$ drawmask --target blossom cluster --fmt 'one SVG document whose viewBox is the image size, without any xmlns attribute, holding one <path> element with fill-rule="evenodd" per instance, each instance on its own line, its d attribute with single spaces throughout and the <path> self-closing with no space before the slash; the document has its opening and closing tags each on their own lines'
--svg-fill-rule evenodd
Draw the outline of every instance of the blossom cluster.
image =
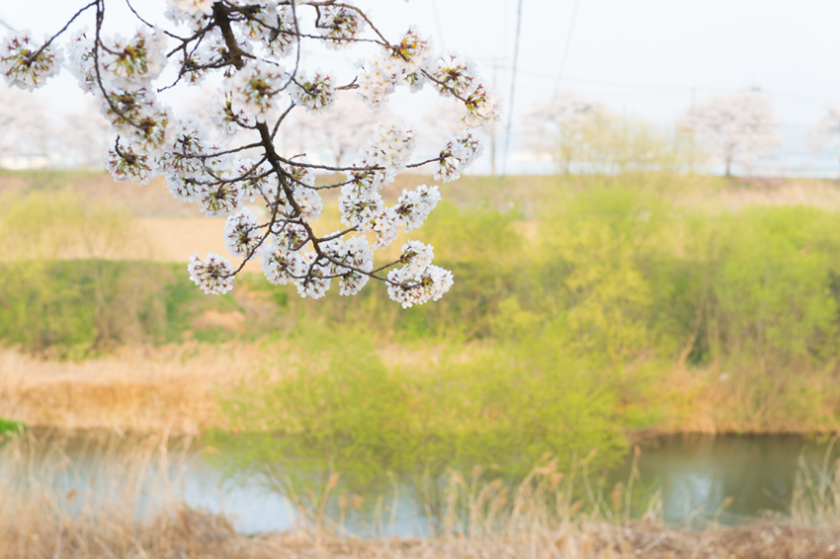
<svg viewBox="0 0 840 559">
<path fill-rule="evenodd" d="M 332 78 L 317 71 L 311 79 L 302 78 L 298 80 L 291 92 L 292 99 L 295 103 L 306 107 L 315 112 L 321 111 L 327 108 L 332 104 L 335 92 L 332 82 Z"/>
<path fill-rule="evenodd" d="M 301 297 L 319 298 L 324 296 L 330 287 L 332 279 L 339 278 L 340 295 L 355 295 L 368 283 L 374 262 L 373 251 L 364 236 L 354 236 L 346 241 L 341 238 L 340 232 L 333 233 L 330 240 L 320 245 L 320 253 L 313 251 L 304 251 L 305 242 L 301 242 L 301 234 L 292 227 L 274 236 L 274 242 L 261 247 L 262 268 L 267 279 L 276 285 L 295 284 Z"/>
<path fill-rule="evenodd" d="M 233 268 L 229 260 L 213 253 L 209 253 L 203 261 L 197 251 L 190 259 L 188 270 L 191 279 L 207 294 L 224 294 L 233 289 Z"/>
<path fill-rule="evenodd" d="M 387 126 L 380 123 L 373 132 L 371 142 L 361 150 L 359 157 L 347 174 L 349 184 L 343 185 L 339 202 L 342 223 L 364 232 L 372 232 L 377 236 L 373 248 L 387 247 L 397 237 L 400 226 L 406 226 L 407 231 L 419 227 L 440 199 L 437 187 L 420 186 L 415 192 L 405 191 L 394 207 L 386 207 L 379 191 L 385 185 L 394 181 L 397 174 L 404 169 L 416 145 L 413 130 L 404 122 L 398 122 Z"/>
<path fill-rule="evenodd" d="M 290 78 L 283 69 L 265 62 L 257 62 L 236 73 L 232 78 L 226 81 L 225 92 L 231 96 L 232 102 L 246 112 L 253 115 L 259 120 L 265 121 L 272 111 L 277 108 L 282 98 L 281 91 L 288 82 Z"/>
<path fill-rule="evenodd" d="M 25 32 L 7 37 L 0 45 L 0 71 L 8 84 L 27 90 L 32 90 L 43 85 L 48 78 L 58 73 L 63 58 L 61 50 L 51 46 L 41 49 L 39 45 L 34 43 L 30 32 Z"/>
<path fill-rule="evenodd" d="M 143 185 L 160 176 L 175 199 L 199 205 L 205 216 L 224 218 L 224 247 L 236 263 L 216 253 L 190 256 L 188 276 L 207 294 L 224 294 L 232 289 L 234 278 L 249 260 L 259 261 L 266 279 L 276 285 L 294 284 L 301 297 L 322 298 L 337 279 L 340 295 L 356 295 L 374 278 L 387 283 L 389 296 L 406 308 L 438 299 L 453 285 L 452 273 L 433 265 L 433 248 L 413 239 L 406 242 L 397 261 L 375 267 L 374 251 L 391 245 L 402 232 L 420 228 L 442 198 L 437 185 L 404 189 L 396 201 L 386 203 L 382 189 L 407 169 L 437 164 L 435 179 L 453 180 L 482 153 L 474 131 L 452 138 L 434 159 L 411 164 L 417 141 L 415 130 L 404 120 L 386 118 L 367 132 L 366 143 L 350 166 L 319 165 L 302 155 L 283 156 L 275 139 L 286 116 L 297 107 L 314 114 L 332 111 L 338 96 L 356 94 L 371 107 L 384 104 L 399 85 L 416 92 L 427 86 L 464 104 L 462 124 L 471 129 L 498 120 L 499 105 L 484 87 L 472 63 L 453 54 L 436 55 L 431 40 L 412 27 L 395 42 L 386 41 L 363 11 L 347 1 L 340 4 L 281 2 L 277 0 L 167 0 L 164 16 L 173 29 L 164 29 L 140 19 L 136 31 L 125 35 L 103 35 L 104 0 L 84 6 L 72 19 L 89 9 L 96 12 L 95 29 L 74 31 L 66 47 L 67 62 L 56 40 L 59 34 L 37 44 L 28 33 L 12 34 L 0 44 L 0 70 L 9 85 L 29 89 L 41 86 L 65 64 L 110 123 L 115 138 L 105 155 L 105 163 L 115 180 Z M 330 73 L 302 69 L 300 52 L 302 41 L 315 41 L 333 50 L 347 49 L 361 42 L 378 44 L 378 54 L 360 64 L 357 77 L 342 87 Z M 162 101 L 163 90 L 198 84 L 214 73 L 223 79 L 203 117 L 195 114 L 177 114 Z M 340 189 L 338 203 L 344 230 L 318 237 L 313 226 L 324 210 L 321 189 Z M 316 171 L 336 172 L 347 179 L 322 185 Z M 315 15 L 314 33 L 300 26 L 304 11 Z M 173 61 L 176 72 L 164 72 Z"/>
<path fill-rule="evenodd" d="M 322 16 L 322 21 L 317 25 L 321 30 L 321 35 L 327 39 L 326 43 L 327 47 L 336 50 L 347 48 L 352 45 L 352 39 L 354 39 L 364 30 L 364 20 L 356 13 L 345 6 L 325 6 Z"/>
<path fill-rule="evenodd" d="M 438 164 L 438 169 L 434 177 L 436 179 L 441 179 L 445 182 L 450 182 L 456 180 L 460 177 L 460 171 L 466 168 L 476 159 L 482 154 L 483 147 L 480 141 L 471 133 L 467 133 L 461 137 L 451 139 L 440 153 Z"/>
<path fill-rule="evenodd" d="M 411 27 L 398 44 L 385 48 L 383 54 L 361 65 L 362 74 L 359 79 L 359 91 L 366 103 L 373 107 L 385 103 L 398 86 L 407 84 L 412 92 L 421 91 L 428 83 L 442 95 L 455 97 L 463 102 L 467 110 L 461 121 L 470 128 L 488 125 L 498 120 L 500 111 L 498 103 L 481 83 L 472 63 L 453 54 L 436 55 L 429 40 L 421 39 L 417 31 Z"/>
<path fill-rule="evenodd" d="M 389 272 L 388 278 L 391 283 L 388 288 L 389 297 L 401 304 L 404 309 L 431 301 L 437 301 L 450 289 L 453 284 L 452 272 L 430 264 L 421 274 L 412 275 L 403 268 L 395 269 Z"/>
<path fill-rule="evenodd" d="M 440 299 L 451 287 L 453 283 L 453 278 L 451 272 L 431 264 L 434 258 L 433 247 L 418 241 L 408 241 L 402 248 L 400 262 L 406 264 L 402 267 L 390 271 L 388 277 L 391 282 L 388 289 L 390 297 L 401 304 L 405 308 Z"/>
</svg>

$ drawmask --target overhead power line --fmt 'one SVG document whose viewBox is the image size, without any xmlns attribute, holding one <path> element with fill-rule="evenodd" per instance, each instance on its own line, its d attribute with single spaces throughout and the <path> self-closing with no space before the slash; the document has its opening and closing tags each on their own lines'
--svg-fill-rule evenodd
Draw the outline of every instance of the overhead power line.
<svg viewBox="0 0 840 559">
<path fill-rule="evenodd" d="M 2 19 L 0 19 L 0 25 L 4 27 L 15 34 L 16 30 Z"/>
<path fill-rule="evenodd" d="M 561 56 L 561 60 L 555 88 L 555 94 L 559 88 L 562 79 L 570 49 L 572 39 L 577 16 L 578 9 L 580 4 L 580 0 L 575 0 L 575 2 L 572 13 L 563 52 Z"/>
<path fill-rule="evenodd" d="M 432 3 L 433 12 L 436 28 L 437 34 L 439 38 L 442 50 L 446 52 L 445 42 L 444 38 L 438 9 L 437 0 L 432 0 L 431 5 Z"/>
<path fill-rule="evenodd" d="M 662 95 L 671 94 L 690 94 L 693 89 L 699 92 L 735 93 L 744 91 L 749 88 L 741 86 L 705 86 L 683 85 L 647 84 L 607 81 L 579 78 L 564 78 L 563 82 L 570 82 L 574 84 L 588 85 L 621 89 L 631 89 L 640 91 L 639 96 L 643 96 L 645 91 L 655 91 L 662 92 Z M 786 92 L 773 89 L 762 88 L 761 92 L 777 97 L 785 97 L 791 100 L 798 100 L 804 102 L 814 102 L 823 99 L 818 96 Z M 556 79 L 555 75 L 543 72 L 525 70 L 520 68 L 516 70 L 517 75 L 523 75 L 546 79 Z M 512 72 L 512 66 L 496 65 L 497 69 L 508 72 Z"/>
<path fill-rule="evenodd" d="M 506 176 L 507 163 L 509 151 L 511 132 L 512 121 L 514 109 L 515 88 L 516 84 L 519 48 L 520 43 L 523 0 L 519 0 L 518 4 L 516 29 L 515 38 L 512 76 L 511 87 L 508 110 L 508 119 L 506 127 L 505 142 L 502 176 Z"/>
</svg>

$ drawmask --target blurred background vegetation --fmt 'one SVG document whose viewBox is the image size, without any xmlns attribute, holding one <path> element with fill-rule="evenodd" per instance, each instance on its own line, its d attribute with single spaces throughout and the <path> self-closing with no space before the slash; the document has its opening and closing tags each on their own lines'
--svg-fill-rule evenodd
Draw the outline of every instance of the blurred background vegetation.
<svg viewBox="0 0 840 559">
<path fill-rule="evenodd" d="M 452 185 L 418 237 L 434 245 L 437 263 L 455 272 L 454 289 L 436 304 L 404 310 L 389 300 L 382 285 L 371 285 L 359 296 L 345 299 L 332 289 L 324 301 L 301 300 L 292 289 L 272 286 L 257 273 L 239 279 L 231 295 L 207 298 L 189 282 L 184 263 L 155 262 L 147 251 L 124 248 L 140 235 L 135 225 L 139 206 L 87 200 L 85 188 L 65 188 L 61 180 L 33 174 L 26 188 L 6 189 L 0 209 L 0 340 L 39 357 L 77 361 L 102 356 L 124 345 L 221 344 L 236 341 L 266 350 L 254 372 L 218 394 L 223 418 L 213 444 L 236 447 L 233 470 L 259 473 L 267 484 L 315 508 L 327 487 L 338 492 L 382 491 L 395 483 L 435 511 L 444 510 L 444 487 L 427 481 L 480 465 L 511 481 L 521 479 L 543 458 L 554 456 L 561 471 L 584 459 L 594 473 L 616 465 L 636 436 L 653 432 L 812 432 L 836 429 L 840 418 L 840 390 L 837 383 L 840 324 L 840 235 L 833 183 L 813 181 L 806 186 L 819 194 L 806 201 L 790 198 L 804 183 L 748 183 L 660 172 L 611 175 L 463 179 Z"/>
</svg>

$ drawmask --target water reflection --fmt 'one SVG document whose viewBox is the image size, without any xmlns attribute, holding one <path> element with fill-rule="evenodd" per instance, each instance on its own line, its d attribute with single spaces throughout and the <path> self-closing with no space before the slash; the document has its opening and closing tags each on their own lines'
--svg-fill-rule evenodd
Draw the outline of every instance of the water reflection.
<svg viewBox="0 0 840 559">
<path fill-rule="evenodd" d="M 637 482 L 638 496 L 634 510 L 639 515 L 655 493 L 661 500 L 661 513 L 667 523 L 702 528 L 697 519 L 715 519 L 725 525 L 772 514 L 788 515 L 796 476 L 802 459 L 815 473 L 838 458 L 837 448 L 826 458 L 827 441 L 810 441 L 797 437 L 772 436 L 762 437 L 674 437 L 652 440 L 643 445 L 638 461 L 640 478 Z M 192 449 L 180 466 L 177 490 L 188 505 L 213 512 L 223 512 L 232 518 L 236 529 L 245 533 L 288 530 L 294 526 L 298 515 L 291 503 L 277 492 L 268 490 L 257 476 L 233 480 L 225 478 L 221 467 L 226 453 L 211 454 Z M 409 490 L 404 487 L 394 509 L 393 495 L 364 495 L 368 504 L 377 504 L 348 517 L 347 526 L 353 532 L 424 536 L 430 533 L 430 522 L 423 507 L 408 497 Z M 103 469 L 103 461 L 114 454 L 95 454 L 85 445 L 67 444 L 61 453 L 51 455 L 54 460 L 68 458 L 74 464 L 58 481 L 61 494 L 103 483 L 94 480 Z M 608 483 L 626 482 L 629 478 L 632 460 L 631 454 L 622 466 L 609 474 Z M 335 505 L 329 514 L 336 517 Z"/>
<path fill-rule="evenodd" d="M 269 490 L 255 480 L 242 479 L 238 480 L 225 479 L 218 467 L 199 454 L 195 454 L 188 460 L 183 481 L 183 499 L 188 506 L 216 513 L 225 513 L 233 522 L 234 527 L 241 533 L 250 534 L 274 531 L 283 531 L 291 529 L 297 520 L 297 515 L 290 501 L 276 492 Z"/>
<path fill-rule="evenodd" d="M 695 517 L 710 519 L 720 510 L 718 520 L 725 524 L 732 524 L 744 519 L 752 519 L 772 513 L 788 515 L 800 455 L 815 472 L 822 468 L 828 442 L 809 441 L 800 437 L 782 436 L 739 437 L 735 436 L 717 437 L 664 437 L 645 444 L 639 460 L 640 476 L 644 483 L 658 486 L 661 491 L 663 517 L 669 523 L 684 523 Z M 629 459 L 627 463 L 610 477 L 614 480 L 620 480 L 630 472 Z M 731 504 L 721 509 L 727 497 L 732 497 Z M 830 465 L 837 456 L 836 447 L 829 461 Z"/>
</svg>

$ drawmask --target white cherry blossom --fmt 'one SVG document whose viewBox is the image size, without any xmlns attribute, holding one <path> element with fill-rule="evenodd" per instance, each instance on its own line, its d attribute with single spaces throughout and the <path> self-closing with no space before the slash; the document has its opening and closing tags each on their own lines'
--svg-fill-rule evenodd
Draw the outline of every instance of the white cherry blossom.
<svg viewBox="0 0 840 559">
<path fill-rule="evenodd" d="M 225 247 L 232 256 L 239 257 L 247 257 L 254 252 L 259 245 L 262 236 L 259 230 L 259 221 L 253 211 L 247 208 L 244 208 L 236 214 L 228 217 L 225 224 L 224 234 L 225 240 Z"/>
<path fill-rule="evenodd" d="M 238 183 L 223 183 L 216 186 L 211 186 L 205 189 L 200 193 L 196 195 L 196 199 L 202 206 L 201 211 L 206 213 L 207 217 L 217 217 L 227 215 L 237 210 L 240 206 L 242 202 L 242 194 Z"/>
<path fill-rule="evenodd" d="M 440 153 L 439 166 L 434 178 L 441 179 L 446 183 L 456 180 L 460 177 L 460 171 L 466 168 L 476 159 L 482 154 L 483 147 L 480 141 L 474 137 L 471 133 L 468 133 L 461 137 L 451 139 Z"/>
<path fill-rule="evenodd" d="M 304 298 L 309 297 L 314 299 L 318 299 L 324 296 L 329 289 L 331 281 L 328 272 L 328 268 L 317 263 L 318 257 L 315 252 L 307 252 L 301 254 L 301 266 L 306 276 L 295 280 L 295 284 L 300 295 Z"/>
<path fill-rule="evenodd" d="M 94 69 L 95 59 L 94 59 L 92 34 L 86 29 L 82 29 L 74 34 L 68 46 L 68 52 L 71 72 L 77 80 L 80 87 L 84 92 L 88 93 L 92 92 L 97 85 Z"/>
<path fill-rule="evenodd" d="M 389 296 L 395 301 L 401 303 L 403 308 L 408 308 L 414 305 L 421 305 L 431 301 L 437 301 L 450 289 L 454 282 L 451 272 L 433 265 L 428 267 L 419 275 L 411 275 L 406 272 L 406 268 L 393 269 L 388 275 L 390 283 L 388 287 Z"/>
<path fill-rule="evenodd" d="M 293 11 L 290 5 L 278 5 L 273 2 L 259 2 L 254 13 L 254 19 L 246 21 L 243 25 L 243 31 L 249 39 L 256 42 L 274 56 L 288 56 L 293 50 L 295 31 L 295 25 Z"/>
<path fill-rule="evenodd" d="M 226 85 L 227 91 L 232 94 L 233 104 L 256 116 L 258 120 L 264 120 L 272 110 L 276 109 L 282 95 L 280 91 L 287 83 L 289 78 L 285 71 L 276 66 L 263 62 L 259 62 L 238 71 L 235 75 Z"/>
<path fill-rule="evenodd" d="M 771 105 L 767 99 L 757 92 L 747 92 L 742 94 L 715 97 L 699 103 L 688 112 L 687 124 L 708 147 L 719 161 L 724 164 L 726 176 L 730 176 L 734 164 L 742 164 L 750 171 L 757 160 L 768 155 L 781 144 L 781 139 Z"/>
<path fill-rule="evenodd" d="M 242 105 L 234 107 L 233 95 L 229 93 L 222 96 L 217 96 L 213 98 L 207 108 L 207 112 L 211 120 L 221 131 L 225 136 L 233 136 L 243 128 L 252 127 L 256 120 L 253 115 L 249 114 Z"/>
<path fill-rule="evenodd" d="M 402 253 L 399 261 L 407 264 L 404 268 L 404 275 L 411 277 L 421 275 L 434 259 L 433 247 L 430 245 L 426 245 L 419 241 L 409 240 L 402 248 Z"/>
<path fill-rule="evenodd" d="M 194 16 L 200 14 L 207 16 L 213 15 L 213 6 L 218 0 L 167 0 L 167 4 L 182 13 L 189 16 Z"/>
<path fill-rule="evenodd" d="M 416 28 L 412 26 L 400 42 L 395 46 L 392 56 L 397 63 L 402 69 L 404 75 L 411 75 L 418 71 L 426 62 L 432 52 L 430 41 L 421 39 Z"/>
<path fill-rule="evenodd" d="M 328 39 L 326 42 L 328 48 L 336 50 L 350 48 L 353 43 L 349 40 L 355 38 L 364 30 L 364 21 L 358 14 L 348 7 L 342 6 L 326 6 L 323 11 L 322 20 L 319 25 L 320 31 L 322 36 Z"/>
<path fill-rule="evenodd" d="M 129 144 L 116 144 L 114 148 L 107 150 L 105 156 L 108 170 L 114 179 L 119 182 L 135 182 L 140 186 L 148 184 L 155 175 L 155 164 L 153 160 L 150 156 L 140 153 L 135 152 L 134 148 Z"/>
<path fill-rule="evenodd" d="M 260 254 L 262 259 L 261 266 L 264 274 L 268 280 L 275 285 L 286 285 L 287 283 L 294 282 L 296 277 L 304 276 L 306 272 L 302 253 L 286 251 L 270 245 L 261 249 Z"/>
<path fill-rule="evenodd" d="M 340 294 L 344 296 L 354 295 L 360 292 L 370 279 L 369 275 L 361 273 L 358 271 L 369 272 L 373 269 L 374 261 L 374 254 L 365 237 L 361 236 L 357 236 L 352 238 L 345 243 L 346 249 L 345 259 L 342 260 L 353 267 L 348 269 L 339 281 L 340 287 Z"/>
<path fill-rule="evenodd" d="M 58 73 L 63 57 L 60 48 L 51 45 L 41 50 L 41 43 L 34 41 L 29 30 L 18 34 L 13 33 L 6 37 L 0 45 L 0 72 L 8 84 L 27 90 L 32 90 L 45 84 L 47 79 Z"/>
<path fill-rule="evenodd" d="M 425 185 L 421 185 L 414 191 L 404 190 L 398 201 L 397 207 L 395 211 L 401 218 L 405 224 L 405 230 L 411 230 L 416 229 L 420 227 L 440 200 L 441 198 L 438 187 L 436 186 L 429 187 Z"/>
<path fill-rule="evenodd" d="M 111 83 L 115 86 L 121 88 L 128 88 L 134 86 L 149 87 L 152 81 L 159 76 L 165 65 L 166 61 L 164 54 L 167 44 L 167 38 L 160 30 L 150 33 L 141 28 L 130 38 L 126 39 L 118 35 L 111 39 L 103 39 L 103 47 L 99 56 L 101 70 L 106 73 Z"/>
<path fill-rule="evenodd" d="M 327 108 L 332 104 L 335 92 L 331 77 L 320 72 L 316 72 L 312 78 L 300 77 L 291 89 L 291 96 L 293 101 L 298 104 L 306 107 L 315 112 L 321 111 Z"/>
<path fill-rule="evenodd" d="M 298 252 L 306 247 L 309 239 L 307 230 L 302 225 L 295 223 L 288 222 L 284 223 L 277 223 L 272 231 L 276 246 L 280 249 L 287 251 Z"/>
<path fill-rule="evenodd" d="M 224 294 L 233 289 L 233 275 L 234 269 L 229 260 L 214 253 L 208 253 L 207 258 L 203 261 L 197 251 L 190 259 L 188 270 L 191 280 L 207 294 Z"/>
</svg>

